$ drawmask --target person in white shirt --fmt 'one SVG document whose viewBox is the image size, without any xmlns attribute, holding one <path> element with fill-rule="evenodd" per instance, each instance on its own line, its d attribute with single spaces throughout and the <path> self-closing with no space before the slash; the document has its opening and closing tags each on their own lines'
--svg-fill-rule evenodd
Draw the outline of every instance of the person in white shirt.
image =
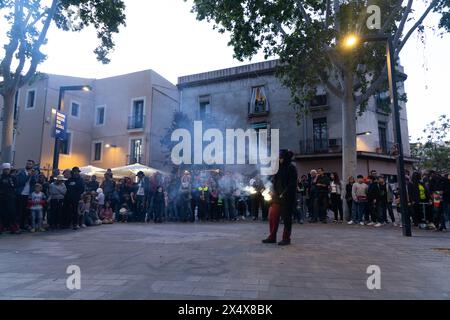
<svg viewBox="0 0 450 320">
<path fill-rule="evenodd" d="M 102 189 L 100 188 L 99 187 L 96 191 L 97 194 L 96 199 L 98 203 L 99 209 L 99 210 L 103 208 L 104 208 L 105 204 L 105 196 Z"/>
</svg>

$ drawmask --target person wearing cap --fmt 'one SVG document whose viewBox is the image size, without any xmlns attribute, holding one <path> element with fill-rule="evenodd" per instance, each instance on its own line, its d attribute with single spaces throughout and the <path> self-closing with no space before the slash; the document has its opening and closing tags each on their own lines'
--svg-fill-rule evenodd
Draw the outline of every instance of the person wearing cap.
<svg viewBox="0 0 450 320">
<path fill-rule="evenodd" d="M 50 184 L 49 189 L 49 198 L 50 208 L 48 220 L 49 225 L 51 229 L 56 229 L 58 226 L 63 224 L 63 209 L 64 199 L 67 192 L 66 186 L 64 183 L 66 180 L 63 175 L 58 175 L 53 183 Z"/>
<path fill-rule="evenodd" d="M 284 231 L 282 241 L 278 243 L 281 246 L 286 246 L 291 244 L 292 220 L 292 216 L 296 206 L 296 194 L 298 174 L 296 168 L 292 163 L 293 153 L 288 150 L 281 150 L 279 158 L 280 165 L 279 170 L 272 179 L 273 183 L 272 198 L 271 206 L 269 210 L 269 216 L 270 234 L 268 238 L 262 241 L 265 244 L 277 243 L 277 233 L 281 217 L 284 222 Z"/>
<path fill-rule="evenodd" d="M 85 191 L 85 184 L 80 174 L 81 172 L 78 167 L 74 167 L 71 172 L 71 177 L 67 180 L 65 184 L 67 189 L 66 197 L 66 201 L 67 207 L 68 212 L 64 213 L 67 215 L 67 221 L 70 219 L 72 223 L 72 228 L 78 231 L 79 227 L 78 206 L 82 195 Z"/>
<path fill-rule="evenodd" d="M 15 177 L 11 173 L 11 165 L 8 163 L 4 163 L 2 166 L 2 172 L 0 176 L 0 235 L 7 227 L 13 233 L 19 233 L 19 227 L 17 223 L 16 208 L 16 181 Z"/>
</svg>

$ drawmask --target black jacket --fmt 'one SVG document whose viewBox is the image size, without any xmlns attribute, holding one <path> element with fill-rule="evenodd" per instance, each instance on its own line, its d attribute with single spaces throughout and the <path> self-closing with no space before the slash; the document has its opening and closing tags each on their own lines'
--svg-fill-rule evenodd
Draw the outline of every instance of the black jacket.
<svg viewBox="0 0 450 320">
<path fill-rule="evenodd" d="M 4 198 L 15 198 L 16 184 L 16 180 L 14 176 L 10 175 L 1 174 L 0 177 L 0 196 Z"/>
<path fill-rule="evenodd" d="M 67 193 L 66 194 L 66 200 L 70 201 L 71 202 L 76 202 L 80 201 L 82 195 L 85 191 L 85 185 L 84 180 L 80 177 L 76 178 L 74 177 L 70 177 L 66 182 Z"/>
<path fill-rule="evenodd" d="M 281 165 L 277 174 L 272 178 L 274 190 L 273 201 L 275 203 L 280 203 L 286 205 L 291 206 L 295 205 L 296 197 L 296 193 L 297 183 L 298 177 L 296 167 L 290 163 L 286 163 Z"/>
<path fill-rule="evenodd" d="M 377 200 L 379 196 L 379 187 L 378 183 L 370 183 L 368 187 L 368 200 L 370 203 L 374 201 L 372 200 Z"/>
<path fill-rule="evenodd" d="M 446 181 L 444 187 L 443 201 L 448 204 L 450 204 L 450 180 L 446 179 Z"/>
</svg>

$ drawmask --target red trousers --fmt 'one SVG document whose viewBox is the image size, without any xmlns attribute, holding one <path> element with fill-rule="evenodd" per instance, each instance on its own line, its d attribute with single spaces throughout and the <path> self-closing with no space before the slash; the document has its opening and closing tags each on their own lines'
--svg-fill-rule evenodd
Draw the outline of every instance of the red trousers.
<svg viewBox="0 0 450 320">
<path fill-rule="evenodd" d="M 269 210 L 269 218 L 270 234 L 269 239 L 275 241 L 277 240 L 277 234 L 280 221 L 280 217 L 283 217 L 284 223 L 283 241 L 291 241 L 292 223 L 292 213 L 281 205 L 273 202 Z"/>
</svg>

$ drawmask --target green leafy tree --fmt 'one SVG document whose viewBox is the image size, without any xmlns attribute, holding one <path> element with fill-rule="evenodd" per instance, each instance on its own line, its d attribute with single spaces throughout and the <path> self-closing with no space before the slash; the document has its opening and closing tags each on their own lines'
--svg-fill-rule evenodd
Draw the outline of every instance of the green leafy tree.
<svg viewBox="0 0 450 320">
<path fill-rule="evenodd" d="M 418 160 L 417 169 L 424 170 L 434 170 L 438 172 L 445 173 L 450 172 L 450 118 L 445 115 L 441 115 L 438 120 L 432 122 L 423 130 L 424 136 L 418 139 L 416 143 L 412 144 L 412 156 Z"/>
<path fill-rule="evenodd" d="M 113 34 L 119 32 L 119 27 L 125 24 L 124 3 L 120 0 L 54 0 L 50 1 L 32 0 L 0 0 L 0 13 L 8 26 L 7 41 L 0 56 L 0 94 L 3 98 L 4 105 L 2 129 L 1 156 L 3 162 L 10 162 L 13 139 L 14 119 L 14 98 L 18 89 L 31 82 L 36 74 L 38 65 L 46 59 L 46 55 L 40 51 L 42 46 L 46 44 L 48 31 L 53 22 L 60 29 L 67 31 L 80 31 L 90 26 L 94 27 L 97 31 L 97 36 L 100 43 L 94 52 L 99 60 L 104 63 L 109 63 L 108 54 L 114 47 L 114 43 L 112 39 Z"/>
<path fill-rule="evenodd" d="M 319 85 L 325 85 L 328 91 L 341 101 L 343 130 L 343 177 L 356 174 L 357 155 L 356 148 L 356 124 L 357 114 L 363 112 L 370 97 L 379 92 L 384 91 L 387 86 L 386 48 L 383 43 L 359 43 L 357 47 L 351 50 L 345 46 L 347 34 L 363 35 L 392 34 L 396 60 L 407 42 L 415 31 L 424 32 L 423 22 L 432 11 L 442 14 L 439 26 L 445 32 L 450 31 L 450 0 L 371 0 L 241 0 L 194 0 L 192 11 L 197 14 L 197 19 L 213 22 L 215 28 L 221 33 L 229 32 L 232 36 L 229 43 L 234 49 L 234 57 L 240 60 L 251 57 L 262 50 L 267 58 L 271 56 L 279 57 L 281 64 L 279 75 L 284 85 L 291 89 L 293 105 L 301 112 L 305 110 Z M 373 18 L 374 11 L 372 5 L 377 5 L 381 10 L 381 22 Z M 419 4 L 425 7 L 422 13 L 414 10 Z"/>
</svg>

